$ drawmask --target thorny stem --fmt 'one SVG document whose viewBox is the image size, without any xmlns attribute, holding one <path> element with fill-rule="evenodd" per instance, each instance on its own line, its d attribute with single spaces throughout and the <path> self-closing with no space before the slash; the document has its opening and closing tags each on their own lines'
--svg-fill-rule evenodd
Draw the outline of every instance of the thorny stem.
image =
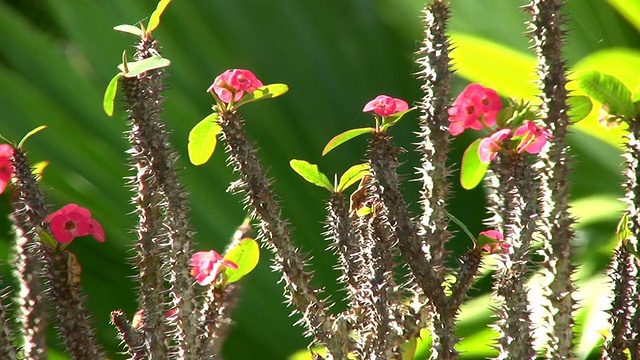
<svg viewBox="0 0 640 360">
<path fill-rule="evenodd" d="M 500 353 L 497 359 L 535 359 L 535 353 L 531 331 L 532 327 L 526 289 L 525 285 L 527 277 L 530 246 L 536 223 L 536 199 L 535 186 L 531 185 L 532 176 L 530 166 L 518 155 L 499 153 L 500 165 L 491 164 L 499 178 L 500 186 L 500 193 L 504 195 L 505 217 L 502 231 L 505 235 L 505 241 L 510 245 L 512 252 L 503 258 L 503 262 L 495 276 L 494 293 L 499 301 L 497 329 L 501 335 L 497 347 Z"/>
<path fill-rule="evenodd" d="M 5 304 L 5 300 L 7 297 L 6 290 L 3 290 L 0 296 L 0 355 L 3 359 L 14 360 L 18 360 L 18 355 L 17 351 L 16 346 L 13 342 L 13 335 L 14 331 L 12 331 L 7 307 Z"/>
<path fill-rule="evenodd" d="M 141 301 L 144 310 L 147 348 L 154 358 L 163 358 L 169 354 L 165 337 L 171 336 L 176 340 L 171 346 L 172 357 L 195 357 L 198 352 L 198 340 L 195 298 L 189 264 L 193 246 L 193 232 L 189 224 L 188 215 L 187 194 L 180 183 L 175 169 L 176 155 L 168 140 L 169 134 L 160 120 L 164 72 L 159 69 L 149 71 L 134 78 L 124 78 L 123 85 L 132 129 L 129 134 L 129 140 L 133 147 L 130 151 L 132 164 L 137 173 L 133 182 L 136 192 L 134 199 L 140 220 L 138 228 L 138 256 L 137 265 L 140 269 Z M 152 39 L 144 38 L 137 47 L 136 60 L 142 60 L 158 53 L 156 42 Z M 177 310 L 176 316 L 168 319 L 165 315 L 167 308 Z"/>
<path fill-rule="evenodd" d="M 247 139 L 243 129 L 244 122 L 236 111 L 231 113 L 222 113 L 218 122 L 223 129 L 222 136 L 229 158 L 229 162 L 239 174 L 240 178 L 229 190 L 234 191 L 243 191 L 246 195 L 245 201 L 252 209 L 253 213 L 260 221 L 260 239 L 274 254 L 274 269 L 281 272 L 288 302 L 294 305 L 296 309 L 302 316 L 301 322 L 305 324 L 308 334 L 315 336 L 317 341 L 326 345 L 331 353 L 337 358 L 346 358 L 348 329 L 337 322 L 335 327 L 327 312 L 328 304 L 318 296 L 320 292 L 311 285 L 311 273 L 306 270 L 306 261 L 291 241 L 289 228 L 281 213 L 281 209 L 270 186 L 271 182 L 259 163 L 255 149 Z"/>
<path fill-rule="evenodd" d="M 139 329 L 135 329 L 121 310 L 111 311 L 111 323 L 118 329 L 118 335 L 125 345 L 126 343 L 127 353 L 131 356 L 130 360 L 143 360 L 148 358 L 145 348 L 145 343 L 144 334 Z"/>
<path fill-rule="evenodd" d="M 13 202 L 14 211 L 11 218 L 16 236 L 16 240 L 12 262 L 15 276 L 19 283 L 19 290 L 17 294 L 18 309 L 16 317 L 22 345 L 21 354 L 27 358 L 39 360 L 46 360 L 46 304 L 41 276 L 42 266 L 33 251 L 33 244 L 39 241 L 36 229 L 42 226 L 47 213 L 45 197 L 37 184 L 26 154 L 20 149 L 14 149 L 12 161 L 15 173 L 16 195 Z"/>
<path fill-rule="evenodd" d="M 539 174 L 541 194 L 541 205 L 540 228 L 544 240 L 542 253 L 546 259 L 542 262 L 550 276 L 545 288 L 549 309 L 547 317 L 549 341 L 546 354 L 549 359 L 573 359 L 573 330 L 574 322 L 572 314 L 576 302 L 572 297 L 574 286 L 571 277 L 575 270 L 571 260 L 574 250 L 572 242 L 574 235 L 573 225 L 574 221 L 569 213 L 569 148 L 566 142 L 570 123 L 568 114 L 566 66 L 562 56 L 562 49 L 566 32 L 561 27 L 566 22 L 561 11 L 564 0 L 533 0 L 524 8 L 532 17 L 529 23 L 530 34 L 537 56 L 539 81 L 541 89 L 541 111 L 545 125 L 553 136 L 548 145 L 540 154 Z"/>
</svg>

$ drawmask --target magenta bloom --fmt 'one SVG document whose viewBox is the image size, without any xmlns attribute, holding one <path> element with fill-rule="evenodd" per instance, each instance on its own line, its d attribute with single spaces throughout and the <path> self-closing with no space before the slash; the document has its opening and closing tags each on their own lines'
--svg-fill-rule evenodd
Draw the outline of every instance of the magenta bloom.
<svg viewBox="0 0 640 360">
<path fill-rule="evenodd" d="M 498 112 L 503 108 L 500 99 L 495 90 L 486 88 L 479 84 L 470 84 L 465 89 L 456 99 L 448 111 L 450 124 L 449 130 L 452 135 L 456 136 L 462 133 L 465 129 L 470 128 L 475 130 L 479 130 L 483 128 L 483 124 L 488 127 L 495 125 Z"/>
<path fill-rule="evenodd" d="M 13 154 L 13 149 L 10 145 L 6 144 L 0 144 L 0 194 L 4 192 L 7 186 L 10 181 L 14 171 L 13 165 L 11 161 L 11 158 Z"/>
<path fill-rule="evenodd" d="M 69 243 L 76 237 L 81 237 L 89 234 L 93 235 L 96 240 L 103 243 L 105 239 L 104 231 L 102 227 L 96 220 L 92 219 L 89 210 L 74 204 L 68 204 L 59 210 L 50 214 L 45 218 L 45 222 L 48 222 L 51 230 L 56 241 L 63 243 Z"/>
<path fill-rule="evenodd" d="M 374 112 L 378 115 L 384 117 L 392 115 L 399 112 L 405 111 L 409 109 L 408 103 L 401 99 L 397 98 L 393 98 L 389 96 L 385 95 L 379 95 L 374 99 L 368 102 L 363 109 L 363 112 Z"/>
<path fill-rule="evenodd" d="M 221 255 L 211 249 L 210 251 L 204 251 L 198 252 L 192 255 L 191 260 L 192 274 L 200 285 L 206 286 L 215 281 L 221 271 L 226 267 L 234 269 L 239 268 L 234 262 L 224 259 Z"/>
<path fill-rule="evenodd" d="M 495 158 L 498 152 L 502 149 L 501 145 L 502 141 L 508 137 L 511 132 L 511 129 L 500 129 L 488 137 L 483 138 L 479 144 L 478 151 L 481 162 L 488 163 Z"/>
<path fill-rule="evenodd" d="M 263 86 L 263 84 L 251 71 L 242 69 L 231 69 L 225 71 L 215 79 L 213 84 L 207 89 L 207 92 L 215 92 L 217 95 L 223 102 L 228 103 L 232 101 L 237 102 L 242 98 L 245 92 L 250 92 L 254 91 L 258 88 Z"/>
<path fill-rule="evenodd" d="M 529 120 L 525 120 L 524 124 L 514 131 L 514 137 L 523 137 L 517 147 L 517 152 L 520 154 L 526 151 L 531 154 L 535 154 L 539 153 L 549 139 L 552 139 L 553 137 L 548 130 L 542 127 L 539 127 Z"/>
<path fill-rule="evenodd" d="M 496 230 L 487 230 L 479 233 L 479 237 L 486 237 L 489 241 L 482 246 L 482 250 L 490 254 L 494 254 L 500 251 L 501 252 L 506 253 L 510 250 L 510 245 L 504 242 L 504 237 L 502 233 Z"/>
</svg>

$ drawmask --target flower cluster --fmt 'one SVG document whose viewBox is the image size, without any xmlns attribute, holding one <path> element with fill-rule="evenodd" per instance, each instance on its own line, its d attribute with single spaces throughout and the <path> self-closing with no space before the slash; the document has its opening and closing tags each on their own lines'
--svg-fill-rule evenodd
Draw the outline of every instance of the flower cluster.
<svg viewBox="0 0 640 360">
<path fill-rule="evenodd" d="M 363 108 L 363 112 L 373 112 L 378 115 L 382 117 L 386 117 L 400 112 L 405 111 L 409 109 L 408 103 L 401 99 L 397 98 L 393 98 L 389 96 L 385 95 L 379 95 L 374 99 L 368 102 Z"/>
<path fill-rule="evenodd" d="M 200 285 L 205 286 L 210 284 L 216 280 L 221 271 L 227 268 L 237 269 L 238 267 L 234 262 L 224 259 L 221 255 L 212 250 L 209 251 L 203 251 L 192 254 L 191 261 L 192 274 Z"/>
<path fill-rule="evenodd" d="M 68 204 L 59 210 L 50 214 L 45 218 L 45 222 L 49 223 L 50 229 L 56 241 L 64 244 L 69 243 L 75 238 L 85 236 L 91 234 L 98 242 L 105 242 L 105 237 L 103 228 L 96 220 L 91 218 L 91 213 L 85 208 L 81 207 L 76 204 Z"/>
<path fill-rule="evenodd" d="M 12 177 L 14 170 L 11 158 L 13 155 L 13 149 L 10 145 L 6 144 L 0 144 L 0 194 L 4 192 Z"/>
<path fill-rule="evenodd" d="M 478 147 L 478 154 L 481 162 L 488 163 L 496 157 L 498 153 L 504 149 L 520 154 L 525 153 L 536 154 L 540 152 L 549 139 L 554 138 L 545 128 L 537 126 L 532 120 L 506 121 L 497 125 L 504 126 L 496 128 L 498 114 L 502 109 L 502 105 L 496 91 L 478 84 L 469 84 L 449 108 L 450 133 L 455 136 L 462 134 L 466 128 L 477 130 L 485 129 L 493 133 L 482 139 Z M 505 141 L 513 141 L 513 143 L 505 143 Z"/>
<path fill-rule="evenodd" d="M 264 85 L 251 71 L 242 69 L 228 69 L 216 78 L 211 86 L 206 91 L 210 93 L 215 93 L 220 100 L 225 103 L 237 102 L 243 98 L 245 92 L 252 92 Z"/>
<path fill-rule="evenodd" d="M 486 253 L 491 254 L 495 254 L 499 252 L 504 253 L 508 253 L 510 249 L 510 245 L 504 241 L 504 236 L 500 231 L 494 230 L 487 230 L 479 233 L 479 249 Z"/>
</svg>

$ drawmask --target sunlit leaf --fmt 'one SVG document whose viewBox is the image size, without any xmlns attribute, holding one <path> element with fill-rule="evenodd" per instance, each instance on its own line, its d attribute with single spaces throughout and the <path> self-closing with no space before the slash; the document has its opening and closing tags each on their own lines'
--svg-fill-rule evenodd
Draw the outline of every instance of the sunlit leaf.
<svg viewBox="0 0 640 360">
<path fill-rule="evenodd" d="M 129 78 L 136 77 L 142 73 L 147 71 L 169 66 L 171 62 L 167 59 L 159 56 L 152 56 L 152 57 L 134 62 L 128 62 L 125 69 L 124 63 L 117 66 L 122 72 L 124 76 Z"/>
<path fill-rule="evenodd" d="M 604 105 L 608 107 L 609 114 L 623 116 L 629 118 L 635 118 L 637 112 L 634 105 L 631 100 L 631 91 L 620 80 L 613 76 L 596 71 L 589 71 L 578 74 L 577 82 L 579 86 L 585 93 Z"/>
<path fill-rule="evenodd" d="M 46 124 L 45 125 L 39 126 L 32 130 L 27 133 L 20 141 L 17 146 L 18 149 L 22 149 L 24 144 L 29 138 L 43 130 L 47 128 Z"/>
<path fill-rule="evenodd" d="M 381 126 L 381 131 L 385 131 L 390 127 L 394 125 L 398 122 L 409 112 L 416 109 L 417 108 L 410 108 L 406 110 L 392 115 L 384 118 L 385 120 Z"/>
<path fill-rule="evenodd" d="M 417 338 L 415 337 L 410 338 L 408 341 L 401 345 L 402 356 L 402 360 L 411 360 L 414 358 L 417 348 Z"/>
<path fill-rule="evenodd" d="M 619 12 L 640 32 L 640 2 L 636 1 L 622 0 L 607 0 L 611 6 Z"/>
<path fill-rule="evenodd" d="M 576 123 L 588 116 L 592 109 L 593 105 L 589 97 L 585 96 L 571 96 L 567 98 L 567 102 L 570 107 L 568 114 L 571 122 Z"/>
<path fill-rule="evenodd" d="M 463 188 L 469 190 L 475 188 L 481 181 L 484 177 L 490 163 L 483 163 L 480 159 L 478 150 L 481 139 L 476 140 L 468 146 L 463 155 L 461 167 L 461 184 Z"/>
<path fill-rule="evenodd" d="M 332 192 L 335 191 L 331 183 L 326 175 L 320 172 L 317 165 L 309 163 L 308 161 L 294 159 L 290 161 L 290 165 L 294 171 L 306 180 L 311 183 L 320 187 L 322 187 Z"/>
<path fill-rule="evenodd" d="M 373 212 L 373 208 L 371 207 L 364 206 L 362 207 L 356 211 L 356 215 L 359 217 L 361 217 L 372 213 Z"/>
<path fill-rule="evenodd" d="M 143 31 L 141 28 L 134 26 L 125 24 L 123 25 L 119 25 L 114 27 L 113 29 L 117 31 L 132 34 L 139 37 L 143 37 L 144 35 Z"/>
<path fill-rule="evenodd" d="M 336 190 L 338 192 L 342 192 L 348 188 L 355 183 L 361 180 L 364 176 L 369 174 L 369 164 L 366 163 L 362 164 L 358 164 L 351 167 L 341 176 L 338 184 Z"/>
<path fill-rule="evenodd" d="M 242 240 L 226 254 L 225 253 L 224 259 L 234 262 L 239 267 L 236 269 L 226 268 L 222 273 L 226 283 L 232 283 L 238 281 L 254 269 L 258 265 L 260 254 L 260 250 L 258 242 L 253 239 L 247 238 Z"/>
<path fill-rule="evenodd" d="M 372 133 L 376 130 L 373 128 L 358 128 L 356 129 L 349 130 L 337 135 L 329 141 L 323 150 L 322 153 L 323 156 L 333 149 L 347 141 L 365 133 Z"/>
<path fill-rule="evenodd" d="M 197 166 L 204 164 L 210 159 L 214 152 L 217 144 L 217 135 L 223 130 L 217 122 L 219 116 L 218 113 L 212 113 L 200 122 L 190 131 L 188 141 L 188 152 L 191 163 Z"/>
<path fill-rule="evenodd" d="M 118 86 L 118 81 L 123 75 L 119 73 L 111 79 L 105 91 L 104 95 L 103 104 L 103 108 L 105 112 L 108 116 L 112 117 L 114 113 L 115 102 L 115 98 L 117 94 Z"/>
<path fill-rule="evenodd" d="M 244 95 L 234 106 L 237 108 L 242 105 L 253 102 L 261 100 L 273 98 L 278 97 L 288 92 L 289 88 L 288 85 L 284 84 L 277 83 L 263 86 L 250 93 Z"/>
<path fill-rule="evenodd" d="M 155 10 L 152 14 L 149 20 L 147 28 L 147 33 L 150 33 L 154 31 L 160 23 L 160 18 L 164 11 L 171 1 L 172 0 L 160 0 Z"/>
</svg>

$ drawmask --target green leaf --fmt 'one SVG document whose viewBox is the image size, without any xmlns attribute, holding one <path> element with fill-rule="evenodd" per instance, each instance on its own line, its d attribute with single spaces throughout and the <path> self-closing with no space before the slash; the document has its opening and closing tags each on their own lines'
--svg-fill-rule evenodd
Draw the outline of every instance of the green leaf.
<svg viewBox="0 0 640 360">
<path fill-rule="evenodd" d="M 116 31 L 132 34 L 141 38 L 144 36 L 144 32 L 139 27 L 123 24 L 125 25 L 119 25 L 112 28 Z"/>
<path fill-rule="evenodd" d="M 27 133 L 20 141 L 17 146 L 18 149 L 22 149 L 23 146 L 27 139 L 41 131 L 47 128 L 46 124 L 41 126 L 39 126 L 32 130 Z"/>
<path fill-rule="evenodd" d="M 263 86 L 250 93 L 246 94 L 235 104 L 235 109 L 242 105 L 253 102 L 265 99 L 275 98 L 280 96 L 288 92 L 289 88 L 286 84 L 277 83 Z"/>
<path fill-rule="evenodd" d="M 58 243 L 57 242 L 50 233 L 38 226 L 37 229 L 36 229 L 41 242 L 47 245 L 53 249 L 54 248 L 55 248 Z"/>
<path fill-rule="evenodd" d="M 589 97 L 585 96 L 568 96 L 567 102 L 570 107 L 570 109 L 568 113 L 570 122 L 576 123 L 588 116 L 592 109 L 593 105 Z"/>
<path fill-rule="evenodd" d="M 349 130 L 337 135 L 329 141 L 325 147 L 322 152 L 322 156 L 326 155 L 330 151 L 338 146 L 351 139 L 363 134 L 367 133 L 371 133 L 375 132 L 375 128 L 359 128 L 355 129 Z"/>
<path fill-rule="evenodd" d="M 588 71 L 578 75 L 577 81 L 580 88 L 588 95 L 604 105 L 608 106 L 608 114 L 622 116 L 631 119 L 635 118 L 638 114 L 631 100 L 631 91 L 620 80 L 613 76 L 597 71 Z"/>
<path fill-rule="evenodd" d="M 484 177 L 490 163 L 483 163 L 480 159 L 478 150 L 481 139 L 478 139 L 471 143 L 465 151 L 463 155 L 461 169 L 461 184 L 464 189 L 469 190 L 475 188 L 481 181 Z"/>
<path fill-rule="evenodd" d="M 167 59 L 159 56 L 152 56 L 152 57 L 138 61 L 134 62 L 128 62 L 125 69 L 124 63 L 117 66 L 121 71 L 123 76 L 130 78 L 136 77 L 142 73 L 147 71 L 169 66 L 171 62 Z"/>
<path fill-rule="evenodd" d="M 341 176 L 338 184 L 335 192 L 342 192 L 348 188 L 352 185 L 357 182 L 370 173 L 368 163 L 364 163 L 362 164 L 357 164 L 351 167 Z"/>
<path fill-rule="evenodd" d="M 415 353 L 416 355 L 417 345 L 417 338 L 413 337 L 407 341 L 403 344 L 401 346 L 402 356 L 402 360 L 410 360 L 414 359 Z"/>
<path fill-rule="evenodd" d="M 191 163 L 197 166 L 201 165 L 207 162 L 214 152 L 217 144 L 217 135 L 222 131 L 222 127 L 217 122 L 219 115 L 218 113 L 212 113 L 200 122 L 190 131 L 188 139 L 188 152 Z"/>
<path fill-rule="evenodd" d="M 394 125 L 401 120 L 404 115 L 411 111 L 417 109 L 415 108 L 410 108 L 406 110 L 392 115 L 384 118 L 384 121 L 380 129 L 381 131 L 385 131 L 390 127 Z"/>
<path fill-rule="evenodd" d="M 374 210 L 373 207 L 368 207 L 364 206 L 357 210 L 356 213 L 357 216 L 360 217 L 373 213 Z"/>
<path fill-rule="evenodd" d="M 255 239 L 247 238 L 242 240 L 226 254 L 225 253 L 224 259 L 234 262 L 239 267 L 236 269 L 226 268 L 222 273 L 226 283 L 232 283 L 238 281 L 254 269 L 258 265 L 260 254 L 260 250 L 258 242 Z"/>
<path fill-rule="evenodd" d="M 326 189 L 332 192 L 335 191 L 333 187 L 327 176 L 319 171 L 318 166 L 314 164 L 310 164 L 308 161 L 294 159 L 290 161 L 290 165 L 294 171 L 302 177 L 309 182 L 318 186 Z"/>
<path fill-rule="evenodd" d="M 107 87 L 104 94 L 103 103 L 103 108 L 105 112 L 108 116 L 112 117 L 114 113 L 115 102 L 115 98 L 117 94 L 118 86 L 118 80 L 124 76 L 120 73 L 112 78 Z"/>
<path fill-rule="evenodd" d="M 147 30 L 146 30 L 149 34 L 155 30 L 160 23 L 160 18 L 162 14 L 171 1 L 172 0 L 160 0 L 155 10 L 152 14 L 150 18 L 148 23 Z"/>
<path fill-rule="evenodd" d="M 452 214 L 445 210 L 446 215 L 455 223 L 461 228 L 474 244 L 478 241 L 476 239 L 475 237 L 464 223 Z"/>
</svg>

